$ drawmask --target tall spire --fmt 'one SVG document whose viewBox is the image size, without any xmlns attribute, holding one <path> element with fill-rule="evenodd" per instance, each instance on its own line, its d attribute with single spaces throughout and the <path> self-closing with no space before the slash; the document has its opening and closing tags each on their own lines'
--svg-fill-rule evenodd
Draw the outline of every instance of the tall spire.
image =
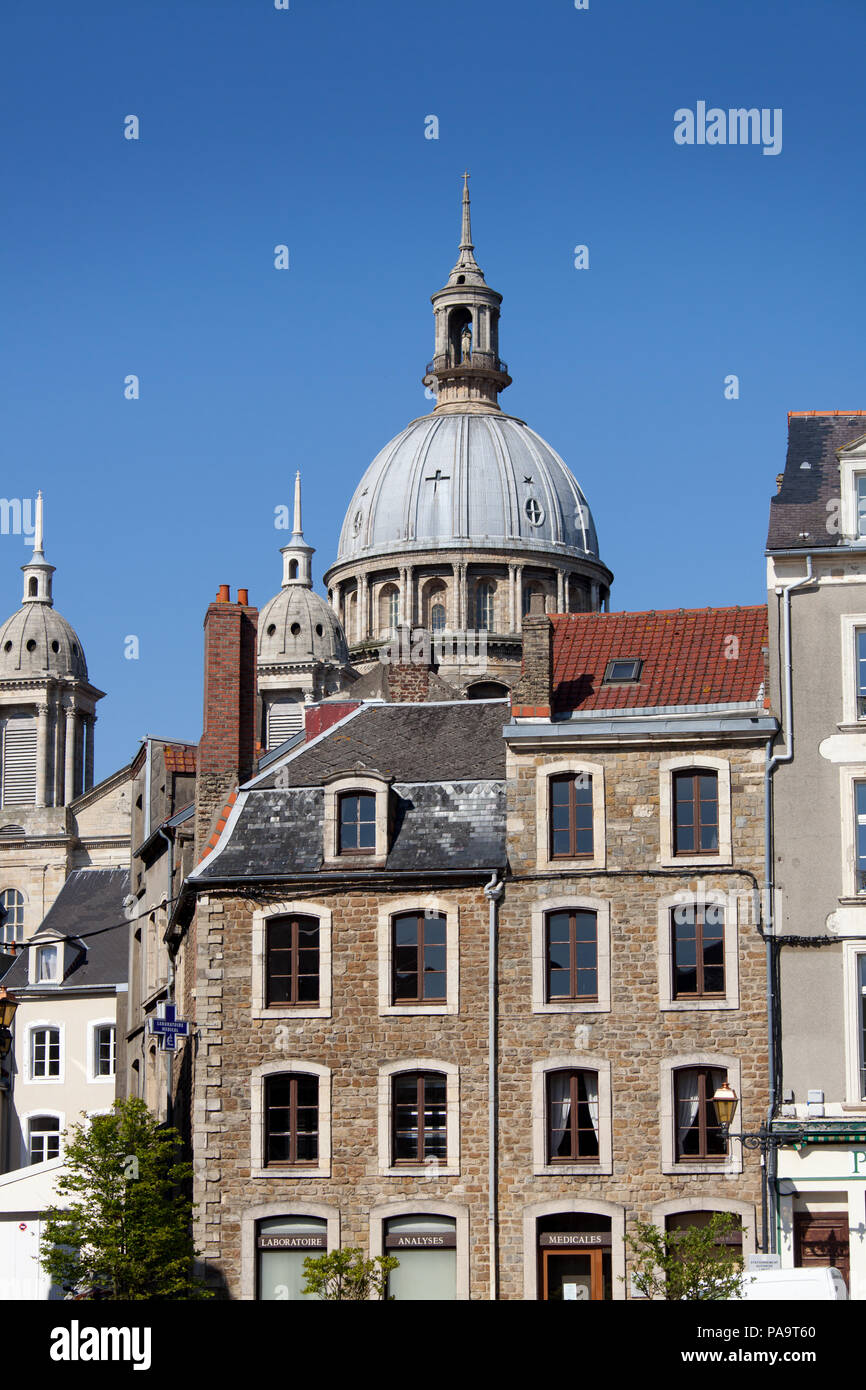
<svg viewBox="0 0 866 1390">
<path fill-rule="evenodd" d="M 305 542 L 302 529 L 300 470 L 296 471 L 294 494 L 293 530 L 289 542 L 281 551 L 283 558 L 283 587 L 292 584 L 299 584 L 312 589 L 311 559 L 315 549 Z"/>
<path fill-rule="evenodd" d="M 37 495 L 35 507 L 34 540 L 33 554 L 30 561 L 21 567 L 24 575 L 23 602 L 38 602 L 53 606 L 52 585 L 52 576 L 55 571 L 55 567 L 46 563 L 43 548 L 43 496 L 40 490 Z"/>
<path fill-rule="evenodd" d="M 469 171 L 463 173 L 462 217 L 461 232 L 458 260 L 451 273 L 449 284 L 462 283 L 485 284 L 484 275 L 474 256 L 474 245 L 472 241 L 469 191 L 468 189 Z M 467 281 L 467 271 L 471 278 Z"/>
</svg>

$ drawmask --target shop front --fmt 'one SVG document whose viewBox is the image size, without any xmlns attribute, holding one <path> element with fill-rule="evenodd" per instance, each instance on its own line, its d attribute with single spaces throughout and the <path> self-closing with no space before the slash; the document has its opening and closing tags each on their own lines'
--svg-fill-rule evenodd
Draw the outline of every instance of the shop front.
<svg viewBox="0 0 866 1390">
<path fill-rule="evenodd" d="M 846 1282 L 851 1300 L 866 1300 L 866 1133 L 828 1126 L 819 1130 L 806 1130 L 803 1143 L 778 1150 L 776 1185 L 778 1212 L 778 1247 L 784 1268 L 824 1266 L 839 1268 Z"/>
</svg>

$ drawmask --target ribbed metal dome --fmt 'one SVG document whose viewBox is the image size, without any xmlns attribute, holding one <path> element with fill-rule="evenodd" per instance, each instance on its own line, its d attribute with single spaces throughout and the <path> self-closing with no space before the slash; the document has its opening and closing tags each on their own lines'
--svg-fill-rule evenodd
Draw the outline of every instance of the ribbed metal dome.
<svg viewBox="0 0 866 1390">
<path fill-rule="evenodd" d="M 521 420 L 498 412 L 480 413 L 456 412 L 429 415 L 415 420 L 377 455 L 356 488 L 342 528 L 337 563 L 413 548 L 434 549 L 489 542 L 503 549 L 534 550 L 598 558 L 598 545 L 593 519 L 581 488 L 559 454 Z"/>
<path fill-rule="evenodd" d="M 325 599 L 302 583 L 293 583 L 286 586 L 261 609 L 258 625 L 258 666 L 289 663 L 329 662 L 342 665 L 348 662 L 348 653 L 342 628 L 337 617 Z"/>
<path fill-rule="evenodd" d="M 5 678 L 49 675 L 87 680 L 87 667 L 80 640 L 72 627 L 48 602 L 32 602 L 25 604 L 5 622 L 0 630 L 0 679 Z"/>
</svg>

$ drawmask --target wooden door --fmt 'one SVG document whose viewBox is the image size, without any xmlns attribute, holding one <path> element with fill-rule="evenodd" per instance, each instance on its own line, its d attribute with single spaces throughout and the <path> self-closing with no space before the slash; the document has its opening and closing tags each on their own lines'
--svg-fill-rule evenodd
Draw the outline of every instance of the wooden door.
<svg viewBox="0 0 866 1390">
<path fill-rule="evenodd" d="M 826 1266 L 838 1268 L 849 1285 L 849 1219 L 847 1211 L 817 1213 L 795 1212 L 795 1265 L 802 1267 Z"/>
<path fill-rule="evenodd" d="M 542 1298 L 546 1301 L 599 1301 L 604 1299 L 603 1266 L 603 1250 L 578 1250 L 544 1249 L 543 1254 L 543 1287 Z"/>
</svg>

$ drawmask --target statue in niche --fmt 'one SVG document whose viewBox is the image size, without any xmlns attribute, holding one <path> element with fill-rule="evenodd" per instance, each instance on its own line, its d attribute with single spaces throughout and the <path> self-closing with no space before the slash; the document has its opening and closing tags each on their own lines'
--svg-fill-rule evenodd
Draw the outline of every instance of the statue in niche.
<svg viewBox="0 0 866 1390">
<path fill-rule="evenodd" d="M 470 326 L 468 324 L 462 329 L 461 340 L 461 359 L 463 363 L 470 364 L 471 360 L 472 335 Z"/>
</svg>

